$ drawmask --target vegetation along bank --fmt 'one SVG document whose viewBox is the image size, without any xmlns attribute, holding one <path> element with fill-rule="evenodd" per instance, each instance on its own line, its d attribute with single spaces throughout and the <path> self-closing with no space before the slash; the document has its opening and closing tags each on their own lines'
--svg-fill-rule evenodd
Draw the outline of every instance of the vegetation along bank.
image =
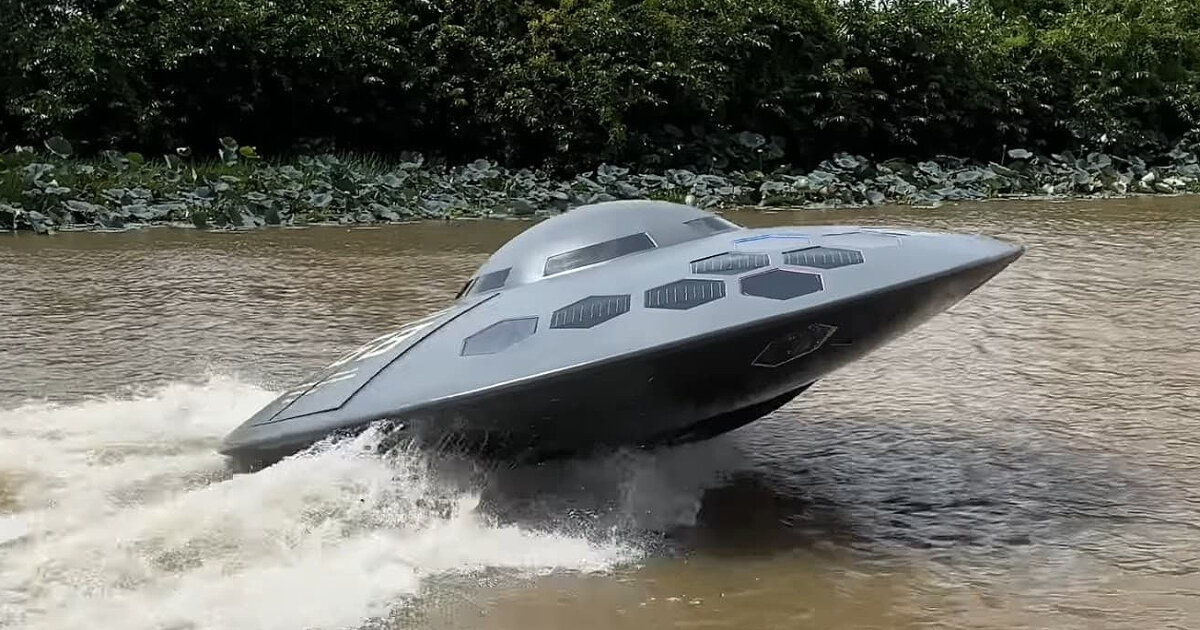
<svg viewBox="0 0 1200 630">
<path fill-rule="evenodd" d="M 937 205 L 945 201 L 985 199 L 1006 196 L 1109 196 L 1137 194 L 1200 192 L 1200 142 L 1178 146 L 1158 165 L 1102 153 L 1037 155 L 1023 149 L 1008 150 L 1001 160 L 984 165 L 946 156 L 914 163 L 896 159 L 875 163 L 861 156 L 838 154 L 807 172 L 740 170 L 724 172 L 669 169 L 659 175 L 606 164 L 571 177 L 557 177 L 546 170 L 510 169 L 482 159 L 458 167 L 426 163 L 419 155 L 395 162 L 325 155 L 278 163 L 261 161 L 254 150 L 225 138 L 220 159 L 195 162 L 172 154 L 150 162 L 139 154 L 107 153 L 97 160 L 79 161 L 65 155 L 70 146 L 60 138 L 47 143 L 61 152 L 50 159 L 30 151 L 5 155 L 0 163 L 0 226 L 46 232 L 58 229 L 120 228 L 160 223 L 229 228 L 315 223 L 362 224 L 436 218 L 545 215 L 587 203 L 626 198 L 654 198 L 692 203 L 700 207 L 872 205 L 891 202 Z"/>
<path fill-rule="evenodd" d="M 214 226 L 320 221 L 351 222 L 468 215 L 539 213 L 608 197 L 689 198 L 703 206 L 918 203 L 1019 194 L 1074 195 L 1183 192 L 1197 189 L 1196 144 L 1200 122 L 1200 4 L 1192 0 L 417 0 L 301 0 L 286 3 L 222 0 L 159 3 L 77 0 L 50 3 L 15 0 L 0 15 L 0 147 L 24 147 L 0 156 L 0 226 L 43 230 L 72 224 L 110 227 L 159 221 Z"/>
</svg>

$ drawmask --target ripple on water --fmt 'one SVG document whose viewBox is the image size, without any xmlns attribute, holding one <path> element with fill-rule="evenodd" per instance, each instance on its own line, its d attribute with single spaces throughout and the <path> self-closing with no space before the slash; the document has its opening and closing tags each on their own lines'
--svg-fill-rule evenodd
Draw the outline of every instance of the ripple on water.
<svg viewBox="0 0 1200 630">
<path fill-rule="evenodd" d="M 211 451 L 220 435 L 270 398 L 270 393 L 388 327 L 439 308 L 488 253 L 525 225 L 512 222 L 426 225 L 361 232 L 330 230 L 267 231 L 234 236 L 178 231 L 10 239 L 0 250 L 0 277 L 19 279 L 21 300 L 0 300 L 0 318 L 11 325 L 0 389 L 0 476 L 0 622 L 35 627 L 207 628 L 390 627 L 471 628 L 755 627 L 818 628 L 1200 627 L 1200 309 L 1193 280 L 1200 261 L 1200 208 L 1195 197 L 1107 202 L 971 204 L 938 208 L 739 215 L 746 224 L 817 223 L 886 224 L 985 232 L 1022 242 L 1027 255 L 952 310 L 821 383 L 771 418 L 697 448 L 511 470 L 418 459 L 378 460 L 344 445 L 299 458 L 265 475 L 231 476 Z M 127 396 L 131 384 L 152 390 Z"/>
</svg>

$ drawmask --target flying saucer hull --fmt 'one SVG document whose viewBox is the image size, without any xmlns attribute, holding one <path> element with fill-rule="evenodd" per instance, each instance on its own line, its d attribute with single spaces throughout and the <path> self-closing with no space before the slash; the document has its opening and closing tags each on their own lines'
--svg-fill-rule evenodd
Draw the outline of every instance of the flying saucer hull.
<svg viewBox="0 0 1200 630">
<path fill-rule="evenodd" d="M 658 347 L 432 408 L 425 413 L 407 414 L 406 430 L 425 444 L 455 443 L 480 454 L 516 460 L 536 460 L 628 446 L 648 447 L 706 439 L 756 420 L 791 400 L 824 376 L 860 358 L 961 299 L 1008 263 L 999 261 L 908 286 L 810 310 L 749 327 L 717 333 L 669 347 Z"/>
<path fill-rule="evenodd" d="M 910 232 L 884 232 L 834 226 L 761 230 L 728 229 L 710 224 L 714 232 L 697 237 L 647 229 L 653 249 L 626 251 L 643 245 L 610 239 L 598 254 L 583 236 L 569 246 L 559 243 L 535 251 L 536 273 L 529 273 L 499 251 L 452 307 L 370 342 L 266 407 L 227 437 L 223 452 L 245 463 L 269 463 L 336 432 L 356 432 L 376 420 L 391 419 L 400 437 L 435 446 L 450 444 L 500 458 L 537 459 L 626 446 L 650 446 L 705 439 L 741 426 L 775 410 L 825 376 L 952 306 L 1022 255 L 1022 248 L 986 237 Z M 669 220 L 695 222 L 694 208 L 677 217 L 671 204 L 647 204 L 670 207 Z M 577 273 L 558 270 L 583 261 Z"/>
</svg>

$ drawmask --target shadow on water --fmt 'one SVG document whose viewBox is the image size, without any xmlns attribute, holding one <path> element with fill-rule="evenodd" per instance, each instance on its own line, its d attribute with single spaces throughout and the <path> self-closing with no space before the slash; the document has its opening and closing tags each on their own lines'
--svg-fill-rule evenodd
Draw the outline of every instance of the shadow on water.
<svg viewBox="0 0 1200 630">
<path fill-rule="evenodd" d="M 826 500 L 809 496 L 778 479 L 759 471 L 742 471 L 733 475 L 722 485 L 706 490 L 701 498 L 695 524 L 678 528 L 669 534 L 670 545 L 679 551 L 722 557 L 728 556 L 741 557 L 764 556 L 791 550 L 815 550 L 852 545 L 856 540 L 853 522 L 848 512 Z"/>
<path fill-rule="evenodd" d="M 1173 500 L 1120 457 L 1093 452 L 1061 437 L 992 427 L 984 431 L 971 431 L 968 424 L 922 424 L 904 416 L 884 419 L 834 415 L 797 421 L 795 409 L 788 408 L 749 427 L 707 442 L 652 452 L 626 452 L 585 460 L 566 460 L 525 467 L 476 467 L 473 483 L 480 493 L 480 511 L 498 523 L 598 537 L 635 538 L 654 556 L 688 555 L 758 557 L 800 550 L 842 550 L 882 556 L 914 549 L 965 550 L 969 553 L 999 554 L 1032 544 L 1069 545 L 1098 536 L 1118 536 L 1121 523 L 1142 518 L 1161 518 Z"/>
</svg>

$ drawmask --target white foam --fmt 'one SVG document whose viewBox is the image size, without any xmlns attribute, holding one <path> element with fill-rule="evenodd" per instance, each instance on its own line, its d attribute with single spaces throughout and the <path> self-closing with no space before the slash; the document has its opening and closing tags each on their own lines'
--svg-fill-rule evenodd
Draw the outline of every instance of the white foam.
<svg viewBox="0 0 1200 630">
<path fill-rule="evenodd" d="M 28 533 L 28 528 L 24 522 L 14 517 L 4 516 L 0 516 L 0 547 L 21 539 Z"/>
<path fill-rule="evenodd" d="M 34 629 L 119 628 L 126 630 L 347 628 L 384 614 L 417 593 L 428 576 L 482 569 L 598 571 L 635 557 L 631 546 L 513 525 L 499 526 L 477 510 L 478 495 L 439 481 L 422 457 L 408 452 L 382 459 L 369 449 L 379 437 L 369 432 L 354 440 L 313 450 L 251 475 L 231 475 L 214 449 L 222 435 L 273 398 L 274 393 L 231 379 L 217 378 L 204 385 L 174 385 L 135 400 L 97 400 L 74 405 L 33 404 L 0 412 L 0 476 L 18 483 L 16 512 L 0 518 L 0 626 Z"/>
</svg>

